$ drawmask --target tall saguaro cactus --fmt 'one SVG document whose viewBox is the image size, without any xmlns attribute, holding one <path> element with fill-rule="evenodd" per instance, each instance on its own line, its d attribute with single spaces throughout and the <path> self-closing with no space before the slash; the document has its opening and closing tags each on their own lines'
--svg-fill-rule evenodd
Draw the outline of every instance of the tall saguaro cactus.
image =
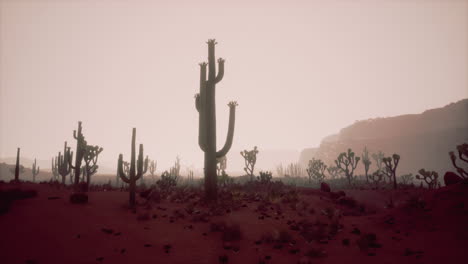
<svg viewBox="0 0 468 264">
<path fill-rule="evenodd" d="M 35 182 L 35 179 L 38 174 L 39 174 L 40 168 L 41 167 L 37 166 L 36 159 L 35 159 L 33 164 L 32 166 L 32 170 L 33 182 Z"/>
<path fill-rule="evenodd" d="M 133 128 L 132 135 L 131 152 L 130 169 L 127 175 L 124 171 L 124 163 L 122 154 L 119 155 L 118 166 L 118 173 L 121 178 L 125 183 L 129 184 L 129 204 L 132 209 L 135 205 L 136 181 L 140 179 L 146 172 L 148 167 L 148 158 L 144 159 L 143 154 L 143 144 L 139 144 L 139 153 L 136 168 L 135 165 L 135 146 L 136 128 Z"/>
<path fill-rule="evenodd" d="M 235 110 L 238 102 L 232 101 L 228 104 L 230 109 L 229 122 L 227 137 L 224 147 L 218 152 L 216 146 L 216 111 L 215 96 L 216 84 L 220 82 L 224 75 L 224 59 L 220 58 L 217 60 L 219 68 L 216 74 L 215 51 L 216 42 L 214 38 L 207 41 L 208 47 L 208 65 L 206 62 L 200 63 L 200 92 L 195 95 L 195 102 L 196 108 L 199 113 L 199 145 L 204 154 L 205 195 L 208 200 L 215 200 L 217 197 L 217 175 L 216 171 L 217 159 L 226 155 L 232 146 L 235 123 Z M 207 65 L 208 67 L 208 79 L 207 76 Z"/>
<path fill-rule="evenodd" d="M 82 133 L 82 123 L 80 120 L 78 123 L 78 130 L 74 130 L 73 133 L 74 138 L 77 140 L 75 163 L 74 167 L 72 164 L 72 159 L 70 156 L 69 162 L 69 166 L 75 171 L 74 176 L 74 182 L 75 190 L 78 190 L 78 188 L 80 180 L 81 168 L 81 164 L 83 160 L 86 149 L 86 145 L 87 145 L 85 138 Z"/>
</svg>

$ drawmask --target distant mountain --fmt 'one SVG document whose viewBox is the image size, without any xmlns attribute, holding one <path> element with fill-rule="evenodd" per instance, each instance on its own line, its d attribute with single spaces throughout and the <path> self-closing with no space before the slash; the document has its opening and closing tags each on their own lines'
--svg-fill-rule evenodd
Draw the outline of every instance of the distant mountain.
<svg viewBox="0 0 468 264">
<path fill-rule="evenodd" d="M 397 153 L 402 157 L 397 170 L 398 174 L 409 173 L 414 173 L 423 168 L 437 171 L 441 174 L 448 170 L 454 170 L 447 152 L 454 151 L 457 145 L 468 141 L 468 98 L 441 108 L 428 110 L 420 114 L 414 114 L 383 118 L 378 118 L 358 121 L 351 125 L 342 129 L 338 134 L 327 137 L 323 140 L 318 148 L 309 148 L 302 151 L 299 160 L 305 167 L 309 159 L 318 158 L 331 165 L 339 154 L 350 148 L 360 156 L 366 145 L 371 153 L 381 150 L 387 155 Z M 356 172 L 363 173 L 363 167 L 361 161 Z M 371 171 L 375 170 L 374 164 L 371 164 Z"/>
</svg>

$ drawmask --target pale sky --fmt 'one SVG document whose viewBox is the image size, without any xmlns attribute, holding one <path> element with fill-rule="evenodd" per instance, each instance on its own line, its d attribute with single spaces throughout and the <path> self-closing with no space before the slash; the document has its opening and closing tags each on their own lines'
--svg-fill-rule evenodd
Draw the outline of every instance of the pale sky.
<svg viewBox="0 0 468 264">
<path fill-rule="evenodd" d="M 203 155 L 197 144 L 198 130 L 198 115 L 194 106 L 194 95 L 199 89 L 199 62 L 207 60 L 207 38 L 217 38 L 216 55 L 226 59 L 224 80 L 217 85 L 218 149 L 224 144 L 228 122 L 228 101 L 238 100 L 234 143 L 230 154 L 237 155 L 239 150 L 256 146 L 262 149 L 299 151 L 304 148 L 318 146 L 321 139 L 358 120 L 422 112 L 468 97 L 468 1 L 445 0 L 437 1 L 381 1 L 377 0 L 359 1 L 158 1 L 82 1 L 0 0 L 0 157 L 13 157 L 20 146 L 23 156 L 48 160 L 62 149 L 65 139 L 75 147 L 72 133 L 80 119 L 87 142 L 105 147 L 101 157 L 105 166 L 115 166 L 119 152 L 129 157 L 132 126 L 137 128 L 137 142 L 145 144 L 145 152 L 163 167 L 169 167 L 178 153 L 184 165 L 202 166 Z"/>
</svg>

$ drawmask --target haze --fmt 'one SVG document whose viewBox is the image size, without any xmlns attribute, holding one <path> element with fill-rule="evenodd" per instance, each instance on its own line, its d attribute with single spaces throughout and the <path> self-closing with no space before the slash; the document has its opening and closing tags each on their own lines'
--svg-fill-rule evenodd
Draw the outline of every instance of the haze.
<svg viewBox="0 0 468 264">
<path fill-rule="evenodd" d="M 158 170 L 167 169 L 179 154 L 184 166 L 202 167 L 203 154 L 197 145 L 198 117 L 194 104 L 194 95 L 199 89 L 199 62 L 207 60 L 206 39 L 217 38 L 216 55 L 226 59 L 225 77 L 217 87 L 218 147 L 224 143 L 228 122 L 228 101 L 238 100 L 234 145 L 228 156 L 239 155 L 240 150 L 259 146 L 259 167 L 263 150 L 299 151 L 304 148 L 318 145 L 322 139 L 357 120 L 422 112 L 468 97 L 468 1 L 16 1 L 0 0 L 0 157 L 15 157 L 17 147 L 22 147 L 22 156 L 47 160 L 62 150 L 65 139 L 75 148 L 72 132 L 80 119 L 83 123 L 83 131 L 89 144 L 102 146 L 104 150 L 100 157 L 103 166 L 115 168 L 119 152 L 129 157 L 132 126 L 137 128 L 137 142 L 144 144 L 146 153 L 159 163 Z M 227 169 L 241 171 L 241 162 L 230 165 Z"/>
</svg>

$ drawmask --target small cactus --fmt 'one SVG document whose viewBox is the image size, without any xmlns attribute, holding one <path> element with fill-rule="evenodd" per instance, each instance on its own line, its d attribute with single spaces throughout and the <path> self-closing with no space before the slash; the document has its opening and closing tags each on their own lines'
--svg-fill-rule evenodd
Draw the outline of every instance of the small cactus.
<svg viewBox="0 0 468 264">
<path fill-rule="evenodd" d="M 245 150 L 241 152 L 240 153 L 242 157 L 243 157 L 245 161 L 245 165 L 244 170 L 250 178 L 251 181 L 255 180 L 254 179 L 254 171 L 257 158 L 258 150 L 256 145 L 253 150 L 249 151 Z"/>
<path fill-rule="evenodd" d="M 369 155 L 369 151 L 368 153 L 367 147 L 365 147 L 363 153 L 361 157 L 365 168 L 365 172 L 366 182 L 369 182 L 369 179 L 368 174 L 369 168 L 372 162 L 371 161 Z"/>
<path fill-rule="evenodd" d="M 33 182 L 35 182 L 36 177 L 39 173 L 40 172 L 40 168 L 41 167 L 37 166 L 36 159 L 35 159 L 33 164 L 32 166 L 32 170 Z"/>
<path fill-rule="evenodd" d="M 65 141 L 64 146 L 63 157 L 60 151 L 59 153 L 56 162 L 57 170 L 58 168 L 58 173 L 62 178 L 62 184 L 64 185 L 67 183 L 65 182 L 67 175 L 71 174 L 71 161 L 73 157 L 73 153 L 70 149 L 70 147 L 67 147 L 67 141 L 66 143 Z M 69 177 L 72 178 L 72 176 Z"/>
<path fill-rule="evenodd" d="M 103 147 L 87 145 L 84 152 L 83 159 L 85 163 L 83 167 L 83 177 L 86 176 L 86 184 L 88 188 L 91 180 L 91 176 L 95 174 L 96 173 L 99 166 L 97 164 L 99 154 L 103 151 Z"/>
<path fill-rule="evenodd" d="M 135 197 L 136 187 L 136 181 L 140 179 L 146 172 L 148 168 L 148 156 L 145 160 L 143 157 L 143 144 L 139 144 L 139 150 L 138 159 L 135 165 L 135 146 L 136 132 L 136 128 L 133 128 L 132 135 L 131 151 L 130 168 L 128 173 L 124 173 L 124 168 L 123 155 L 121 154 L 119 155 L 118 164 L 118 173 L 120 177 L 125 183 L 129 184 L 129 204 L 130 208 L 134 208 L 136 203 Z"/>
<path fill-rule="evenodd" d="M 58 157 L 53 157 L 51 161 L 51 166 L 52 176 L 52 181 L 57 181 L 59 177 L 58 162 Z"/>
<path fill-rule="evenodd" d="M 70 157 L 69 161 L 68 159 L 70 168 L 74 170 L 75 171 L 74 176 L 74 185 L 75 191 L 79 191 L 80 190 L 79 186 L 80 180 L 82 162 L 86 151 L 86 147 L 87 143 L 82 133 L 82 123 L 80 120 L 78 123 L 78 130 L 74 130 L 73 132 L 73 136 L 77 141 L 77 143 L 75 153 L 75 164 L 73 167 L 72 162 L 72 157 Z"/>
<path fill-rule="evenodd" d="M 385 165 L 385 169 L 382 171 L 391 179 L 389 180 L 393 181 L 394 189 L 397 189 L 396 172 L 396 170 L 400 160 L 400 156 L 397 154 L 393 154 L 392 157 L 387 157 L 382 160 Z"/>
<path fill-rule="evenodd" d="M 420 169 L 418 173 L 422 175 L 416 175 L 416 179 L 426 182 L 426 185 L 427 183 L 429 189 L 433 189 L 437 188 L 438 184 L 438 173 L 434 171 L 427 171 L 424 169 Z"/>
<path fill-rule="evenodd" d="M 148 168 L 151 175 L 153 178 L 155 175 L 155 174 L 157 167 L 157 161 L 153 160 L 151 160 L 150 164 L 149 162 L 149 166 Z"/>
<path fill-rule="evenodd" d="M 269 171 L 261 171 L 260 170 L 259 175 L 257 178 L 261 184 L 267 184 L 271 182 L 273 177 L 272 178 L 272 173 Z"/>
</svg>

